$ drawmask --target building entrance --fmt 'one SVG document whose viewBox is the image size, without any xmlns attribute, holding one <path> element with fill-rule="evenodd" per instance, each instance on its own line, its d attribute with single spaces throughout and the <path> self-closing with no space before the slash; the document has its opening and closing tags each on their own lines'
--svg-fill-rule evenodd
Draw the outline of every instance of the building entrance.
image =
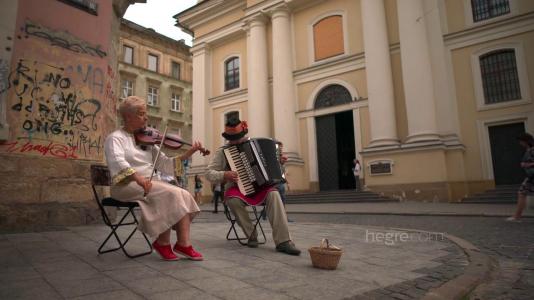
<svg viewBox="0 0 534 300">
<path fill-rule="evenodd" d="M 355 189 L 355 183 L 352 171 L 353 161 L 355 157 L 353 116 L 351 111 L 346 111 L 335 114 L 317 117 L 316 118 L 317 155 L 318 159 L 319 183 L 320 190 Z"/>
<path fill-rule="evenodd" d="M 525 127 L 523 122 L 503 125 L 491 126 L 488 127 L 489 136 L 495 183 L 497 185 L 502 185 L 519 184 L 525 177 L 524 171 L 521 169 L 520 164 L 525 149 L 521 147 L 516 139 L 520 134 L 525 132 Z"/>
</svg>

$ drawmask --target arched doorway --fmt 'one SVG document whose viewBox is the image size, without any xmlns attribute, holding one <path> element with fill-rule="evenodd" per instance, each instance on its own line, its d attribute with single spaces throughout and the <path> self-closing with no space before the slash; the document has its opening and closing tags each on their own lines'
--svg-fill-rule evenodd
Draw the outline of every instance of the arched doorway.
<svg viewBox="0 0 534 300">
<path fill-rule="evenodd" d="M 354 128 L 352 110 L 315 117 L 316 131 L 319 186 L 321 191 L 327 190 L 348 189 L 353 189 L 355 186 L 354 178 L 352 172 L 352 162 L 355 157 Z M 340 85 L 334 84 L 325 87 L 319 93 L 315 101 L 314 108 L 317 109 L 339 105 L 352 102 L 352 98 L 350 92 L 344 87 Z"/>
</svg>

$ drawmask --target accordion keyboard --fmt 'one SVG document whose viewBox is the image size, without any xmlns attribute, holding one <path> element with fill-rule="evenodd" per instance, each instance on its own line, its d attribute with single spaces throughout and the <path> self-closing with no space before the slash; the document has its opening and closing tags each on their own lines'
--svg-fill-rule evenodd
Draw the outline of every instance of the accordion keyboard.
<svg viewBox="0 0 534 300">
<path fill-rule="evenodd" d="M 242 194 L 249 196 L 260 190 L 265 186 L 272 186 L 278 184 L 283 179 L 277 152 L 276 143 L 274 140 L 266 138 L 254 138 L 239 144 L 231 145 L 224 148 L 224 154 L 232 171 L 237 172 L 239 179 L 237 183 L 239 189 Z"/>
<path fill-rule="evenodd" d="M 254 187 L 252 183 L 254 178 L 248 175 L 251 174 L 250 163 L 249 164 L 244 152 L 239 152 L 237 147 L 230 147 L 225 149 L 224 148 L 225 155 L 230 166 L 231 170 L 236 171 L 239 179 L 237 183 L 239 190 L 245 195 L 252 194 L 254 191 Z"/>
</svg>

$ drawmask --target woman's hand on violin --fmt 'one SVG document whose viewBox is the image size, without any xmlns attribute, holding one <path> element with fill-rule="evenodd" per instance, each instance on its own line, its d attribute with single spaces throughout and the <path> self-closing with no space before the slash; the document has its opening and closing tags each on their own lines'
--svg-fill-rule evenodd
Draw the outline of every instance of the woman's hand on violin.
<svg viewBox="0 0 534 300">
<path fill-rule="evenodd" d="M 238 176 L 237 172 L 233 171 L 225 171 L 224 174 L 224 179 L 225 181 L 236 182 L 238 181 Z"/>
<path fill-rule="evenodd" d="M 152 184 L 150 180 L 135 173 L 133 175 L 136 183 L 143 188 L 145 196 L 146 195 L 149 193 L 149 192 L 152 186 Z"/>
<path fill-rule="evenodd" d="M 192 146 L 192 148 L 195 152 L 203 148 L 201 143 L 199 141 L 195 141 Z"/>
</svg>

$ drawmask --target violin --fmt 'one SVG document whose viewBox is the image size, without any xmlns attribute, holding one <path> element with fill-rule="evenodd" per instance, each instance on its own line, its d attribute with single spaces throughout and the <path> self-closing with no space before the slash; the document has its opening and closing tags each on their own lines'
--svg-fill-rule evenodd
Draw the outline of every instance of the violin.
<svg viewBox="0 0 534 300">
<path fill-rule="evenodd" d="M 192 146 L 192 144 L 182 140 L 178 135 L 172 134 L 163 134 L 158 130 L 154 128 L 148 127 L 147 127 L 136 130 L 134 133 L 135 140 L 137 145 L 145 146 L 152 145 L 159 145 L 163 140 L 163 146 L 168 148 L 174 150 L 180 149 L 184 144 L 187 145 Z M 197 150 L 204 156 L 211 154 L 209 150 L 202 147 Z"/>
</svg>

